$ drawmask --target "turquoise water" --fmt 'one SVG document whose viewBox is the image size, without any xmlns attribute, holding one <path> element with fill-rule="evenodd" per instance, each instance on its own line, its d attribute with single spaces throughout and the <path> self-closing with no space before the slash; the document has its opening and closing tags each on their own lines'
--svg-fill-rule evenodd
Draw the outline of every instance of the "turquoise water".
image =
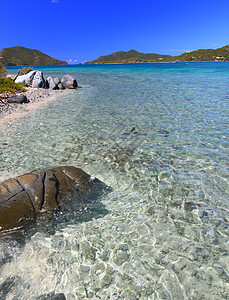
<svg viewBox="0 0 229 300">
<path fill-rule="evenodd" d="M 67 299 L 228 299 L 229 262 L 228 258 L 229 184 L 229 63 L 183 63 L 78 66 L 40 67 L 45 76 L 62 76 L 66 73 L 74 75 L 80 87 L 76 90 L 66 92 L 35 112 L 29 112 L 21 118 L 7 121 L 0 127 L 0 181 L 36 168 L 48 168 L 58 165 L 74 165 L 97 177 L 114 189 L 100 200 L 108 212 L 104 214 L 95 208 L 88 221 L 83 218 L 78 222 L 70 219 L 51 234 L 41 232 L 34 235 L 23 248 L 15 252 L 14 259 L 1 267 L 0 283 L 10 276 L 17 279 L 6 299 L 34 299 L 39 295 L 51 292 L 64 293 Z M 18 69 L 8 68 L 9 73 L 16 73 Z"/>
</svg>

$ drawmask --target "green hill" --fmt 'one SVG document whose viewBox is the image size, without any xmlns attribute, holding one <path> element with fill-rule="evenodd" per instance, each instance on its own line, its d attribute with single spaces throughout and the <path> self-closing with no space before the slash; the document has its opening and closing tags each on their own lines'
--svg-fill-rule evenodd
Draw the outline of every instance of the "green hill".
<svg viewBox="0 0 229 300">
<path fill-rule="evenodd" d="M 172 57 L 171 61 L 182 61 L 180 62 L 189 61 L 229 61 L 229 45 L 216 49 L 201 49 L 189 52 L 186 52 L 178 56 Z"/>
<path fill-rule="evenodd" d="M 147 62 L 154 62 L 163 61 L 166 59 L 172 57 L 169 55 L 163 55 L 151 53 L 152 54 L 146 54 L 138 52 L 134 50 L 131 50 L 127 52 L 122 51 L 116 52 L 109 55 L 103 56 L 101 56 L 97 59 L 90 62 L 86 62 L 89 64 L 93 64 L 112 63 L 128 63 Z"/>
<path fill-rule="evenodd" d="M 229 61 L 229 45 L 216 49 L 201 49 L 189 52 L 186 52 L 178 56 L 163 55 L 157 54 L 151 53 L 153 54 L 146 54 L 138 52 L 134 50 L 131 50 L 127 52 L 121 51 L 110 54 L 111 55 L 101 56 L 97 59 L 86 63 L 89 64 L 93 64 L 116 63 L 128 63 L 151 62 L 180 62 L 203 61 Z"/>
<path fill-rule="evenodd" d="M 60 65 L 67 64 L 67 62 L 58 60 L 47 55 L 39 51 L 38 50 L 25 48 L 26 47 L 24 47 L 17 46 L 9 48 L 5 48 L 0 51 L 0 60 L 4 66 L 15 66 L 34 65 Z"/>
</svg>

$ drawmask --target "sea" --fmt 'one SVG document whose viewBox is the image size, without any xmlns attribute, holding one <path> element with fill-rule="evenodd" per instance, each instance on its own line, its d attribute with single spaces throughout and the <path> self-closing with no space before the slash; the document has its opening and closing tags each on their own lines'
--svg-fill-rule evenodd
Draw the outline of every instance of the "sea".
<svg viewBox="0 0 229 300">
<path fill-rule="evenodd" d="M 42 230 L 35 233 L 22 245 L 9 244 L 6 251 L 2 251 L 0 257 L 5 262 L 0 265 L 0 292 L 3 299 L 62 299 L 125 299 L 215 300 L 229 299 L 229 146 L 229 62 L 193 62 L 189 63 L 153 63 L 131 64 L 40 66 L 33 67 L 44 72 L 44 76 L 62 77 L 65 73 L 76 77 L 79 87 L 75 90 L 69 90 L 57 95 L 54 100 L 34 111 L 30 111 L 19 118 L 6 120 L 0 127 L 0 181 L 40 168 L 45 169 L 63 165 L 76 166 L 104 182 L 111 190 L 103 194 L 93 205 L 86 207 L 79 217 L 72 216 L 56 224 L 53 230 Z M 8 74 L 16 74 L 19 67 L 7 67 Z M 11 253 L 11 259 L 6 259 L 6 253 Z"/>
</svg>

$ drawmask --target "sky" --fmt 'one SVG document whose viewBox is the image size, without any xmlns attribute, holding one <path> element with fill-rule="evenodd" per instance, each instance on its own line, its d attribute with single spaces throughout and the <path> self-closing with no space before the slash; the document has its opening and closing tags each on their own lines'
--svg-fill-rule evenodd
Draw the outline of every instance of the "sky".
<svg viewBox="0 0 229 300">
<path fill-rule="evenodd" d="M 93 60 L 102 55 L 107 55 L 117 51 L 127 51 L 131 49 L 145 53 L 152 53 L 178 55 L 184 52 L 200 49 L 218 48 L 229 44 L 229 0 L 220 0 L 216 1 L 210 0 L 175 0 L 171 1 L 167 0 L 84 0 L 0 0 L 0 49 L 16 46 L 21 46 L 39 50 L 55 58 L 72 63 L 80 63 Z"/>
</svg>

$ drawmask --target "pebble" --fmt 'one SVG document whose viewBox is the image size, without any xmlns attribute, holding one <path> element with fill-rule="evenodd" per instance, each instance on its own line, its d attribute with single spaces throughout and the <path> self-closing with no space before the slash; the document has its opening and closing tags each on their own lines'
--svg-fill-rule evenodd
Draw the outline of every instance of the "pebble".
<svg viewBox="0 0 229 300">
<path fill-rule="evenodd" d="M 79 268 L 79 274 L 81 279 L 82 279 L 86 278 L 89 274 L 90 270 L 90 267 L 89 266 L 81 265 Z"/>
<path fill-rule="evenodd" d="M 108 250 L 105 250 L 101 252 L 99 256 L 99 258 L 103 261 L 107 261 L 109 259 L 110 253 Z"/>
<path fill-rule="evenodd" d="M 107 275 L 103 275 L 105 276 L 103 277 L 100 283 L 102 288 L 105 286 L 109 285 L 111 283 L 112 279 L 112 277 L 111 276 L 106 274 Z"/>
<path fill-rule="evenodd" d="M 128 261 L 129 255 L 127 252 L 122 251 L 118 250 L 120 251 L 117 251 L 117 253 L 114 257 L 113 260 L 116 265 L 121 266 L 127 259 Z"/>
</svg>

